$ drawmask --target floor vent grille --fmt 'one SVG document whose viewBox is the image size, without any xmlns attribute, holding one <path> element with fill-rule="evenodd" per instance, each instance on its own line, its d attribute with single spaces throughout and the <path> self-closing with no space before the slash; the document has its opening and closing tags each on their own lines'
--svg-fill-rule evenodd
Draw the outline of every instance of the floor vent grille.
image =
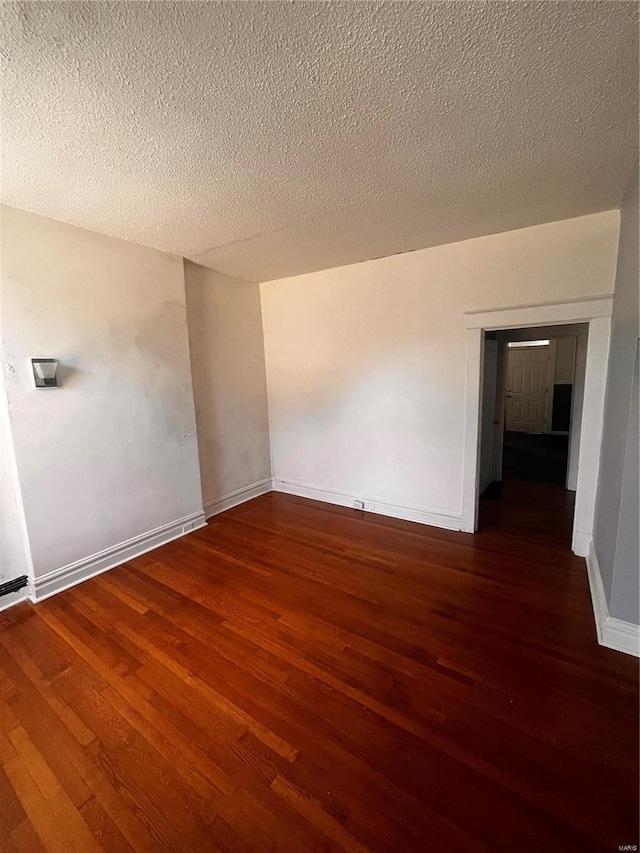
<svg viewBox="0 0 640 853">
<path fill-rule="evenodd" d="M 0 584 L 0 597 L 17 591 L 27 586 L 28 582 L 27 576 L 25 575 Z"/>
</svg>

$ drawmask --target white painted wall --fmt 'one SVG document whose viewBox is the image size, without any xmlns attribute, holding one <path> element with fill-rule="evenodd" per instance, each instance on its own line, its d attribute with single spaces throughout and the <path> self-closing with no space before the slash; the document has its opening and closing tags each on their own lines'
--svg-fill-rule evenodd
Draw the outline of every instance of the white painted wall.
<svg viewBox="0 0 640 853">
<path fill-rule="evenodd" d="M 602 582 L 610 614 L 614 617 L 636 625 L 640 624 L 640 555 L 638 551 L 638 529 L 640 514 L 638 499 L 638 418 L 636 409 L 638 398 L 638 382 L 637 363 L 640 329 L 639 208 L 638 173 L 637 170 L 629 185 L 621 211 L 621 223 L 612 318 L 611 344 L 606 393 L 605 416 L 594 530 L 594 547 L 602 577 Z"/>
<path fill-rule="evenodd" d="M 186 318 L 183 259 L 4 206 L 1 224 L 2 264 L 1 275 L 3 364 L 14 449 L 36 578 L 202 509 Z M 30 361 L 31 356 L 55 357 L 61 362 L 59 390 L 34 391 Z"/>
<path fill-rule="evenodd" d="M 185 260 L 185 277 L 191 358 L 203 496 L 205 511 L 209 512 L 240 489 L 254 485 L 270 477 L 269 433 L 260 292 L 258 284 L 234 278 Z"/>
<path fill-rule="evenodd" d="M 274 477 L 286 488 L 324 490 L 330 501 L 337 493 L 375 499 L 459 520 L 462 509 L 463 446 L 465 401 L 465 311 L 583 298 L 613 292 L 619 212 L 612 211 L 261 284 Z"/>
</svg>

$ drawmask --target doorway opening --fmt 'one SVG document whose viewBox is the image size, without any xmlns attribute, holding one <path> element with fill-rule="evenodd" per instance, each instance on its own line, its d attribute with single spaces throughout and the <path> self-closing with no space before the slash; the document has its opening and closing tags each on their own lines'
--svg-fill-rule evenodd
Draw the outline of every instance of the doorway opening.
<svg viewBox="0 0 640 853">
<path fill-rule="evenodd" d="M 481 414 L 480 457 L 480 496 L 489 499 L 502 499 L 502 485 L 511 481 L 545 483 L 576 492 L 579 447 L 588 339 L 588 323 L 540 327 L 516 328 L 484 332 L 483 387 Z M 479 525 L 483 523 L 483 503 L 480 503 Z"/>
<path fill-rule="evenodd" d="M 480 494 L 492 483 L 501 483 L 503 478 L 506 354 L 508 342 L 549 340 L 550 344 L 560 336 L 576 336 L 573 362 L 575 373 L 569 405 L 570 417 L 565 485 L 561 490 L 568 498 L 575 489 L 571 548 L 576 555 L 587 557 L 592 543 L 602 430 L 611 320 L 612 296 L 602 295 L 564 302 L 544 303 L 465 312 L 466 338 L 466 404 L 463 469 L 462 531 L 473 533 L 478 529 Z M 553 432 L 553 396 L 550 417 L 545 416 L 546 435 Z M 555 378 L 547 388 L 547 394 L 554 395 Z M 556 412 L 564 406 L 556 392 Z M 537 413 L 533 410 L 526 415 L 533 420 Z M 491 370 L 495 371 L 495 384 L 491 379 Z"/>
</svg>

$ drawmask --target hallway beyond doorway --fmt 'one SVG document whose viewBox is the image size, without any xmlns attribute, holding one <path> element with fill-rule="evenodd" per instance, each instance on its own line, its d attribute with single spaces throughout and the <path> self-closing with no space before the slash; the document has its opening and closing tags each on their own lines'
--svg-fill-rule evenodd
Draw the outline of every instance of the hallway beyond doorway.
<svg viewBox="0 0 640 853">
<path fill-rule="evenodd" d="M 568 435 L 536 434 L 521 432 L 505 431 L 503 445 L 503 479 L 547 483 L 557 485 L 565 485 L 566 481 L 569 439 Z"/>
</svg>

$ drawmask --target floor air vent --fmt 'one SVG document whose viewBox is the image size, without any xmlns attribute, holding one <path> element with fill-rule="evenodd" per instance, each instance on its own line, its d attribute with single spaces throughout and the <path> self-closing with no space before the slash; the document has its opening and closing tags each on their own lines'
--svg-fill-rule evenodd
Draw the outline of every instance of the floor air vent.
<svg viewBox="0 0 640 853">
<path fill-rule="evenodd" d="M 0 584 L 0 597 L 17 591 L 28 585 L 28 576 L 22 576 Z"/>
</svg>

